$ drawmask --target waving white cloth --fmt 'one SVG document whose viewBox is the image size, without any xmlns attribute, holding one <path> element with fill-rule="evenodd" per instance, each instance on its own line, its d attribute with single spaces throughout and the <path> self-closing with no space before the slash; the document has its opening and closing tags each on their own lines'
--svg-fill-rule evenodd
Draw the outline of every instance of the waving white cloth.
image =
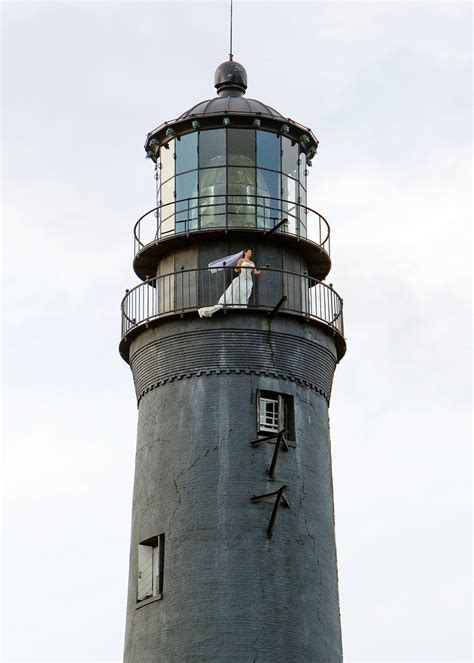
<svg viewBox="0 0 474 663">
<path fill-rule="evenodd" d="M 234 308 L 246 308 L 253 288 L 252 272 L 255 267 L 254 264 L 248 261 L 244 261 L 241 265 L 239 276 L 234 279 L 222 295 L 216 305 L 198 309 L 198 313 L 200 317 L 211 317 L 217 311 L 221 309 L 226 305 L 230 305 Z"/>
<path fill-rule="evenodd" d="M 211 273 L 215 273 L 220 269 L 226 266 L 232 266 L 237 264 L 238 260 L 242 258 L 244 253 L 243 251 L 239 251 L 238 253 L 221 258 L 218 259 L 209 263 L 208 266 L 211 272 Z"/>
</svg>

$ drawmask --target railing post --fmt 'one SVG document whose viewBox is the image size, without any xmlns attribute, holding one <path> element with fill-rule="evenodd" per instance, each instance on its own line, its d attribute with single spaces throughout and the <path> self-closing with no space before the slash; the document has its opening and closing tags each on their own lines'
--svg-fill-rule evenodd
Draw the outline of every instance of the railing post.
<svg viewBox="0 0 474 663">
<path fill-rule="evenodd" d="M 125 311 L 129 303 L 128 299 L 129 291 L 127 288 L 125 291 L 125 296 L 123 300 L 122 307 L 122 335 L 127 332 L 129 328 L 127 323 L 128 317 Z"/>
<path fill-rule="evenodd" d="M 155 282 L 155 291 L 154 298 L 155 306 L 154 304 L 156 318 L 157 317 L 158 319 L 160 315 L 160 297 L 161 277 L 156 276 L 154 280 Z"/>
<path fill-rule="evenodd" d="M 304 301 L 304 308 L 303 313 L 305 313 L 308 320 L 310 317 L 310 285 L 307 271 L 303 271 L 302 281 L 303 289 L 302 298 Z"/>
<path fill-rule="evenodd" d="M 147 274 L 145 278 L 144 291 L 144 296 L 146 299 L 146 320 L 148 321 L 150 316 L 149 313 L 149 296 L 148 291 L 150 287 L 148 283 L 150 278 L 151 277 Z"/>
<path fill-rule="evenodd" d="M 223 290 L 224 300 L 223 309 L 225 314 L 226 312 L 227 307 L 226 304 L 227 304 L 226 299 L 226 294 L 227 290 L 226 283 L 226 276 L 228 272 L 228 270 L 226 262 L 224 260 L 223 265 L 224 269 L 223 270 L 224 277 L 223 278 Z"/>
</svg>

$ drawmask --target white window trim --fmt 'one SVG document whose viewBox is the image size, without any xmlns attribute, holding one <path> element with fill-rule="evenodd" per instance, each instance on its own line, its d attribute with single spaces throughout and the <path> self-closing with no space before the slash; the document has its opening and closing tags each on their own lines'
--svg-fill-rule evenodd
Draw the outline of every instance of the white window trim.
<svg viewBox="0 0 474 663">
<path fill-rule="evenodd" d="M 164 551 L 164 535 L 161 534 L 138 544 L 137 567 L 137 608 L 155 600 L 161 599 L 162 576 L 163 570 L 162 568 Z"/>
<path fill-rule="evenodd" d="M 258 391 L 257 410 L 257 417 L 258 433 L 277 433 L 285 427 L 285 399 L 283 395 L 273 392 L 268 392 L 264 390 Z M 277 403 L 277 412 L 278 422 L 275 424 L 266 424 L 264 420 L 265 415 L 262 411 L 262 405 L 264 402 L 269 403 Z"/>
</svg>

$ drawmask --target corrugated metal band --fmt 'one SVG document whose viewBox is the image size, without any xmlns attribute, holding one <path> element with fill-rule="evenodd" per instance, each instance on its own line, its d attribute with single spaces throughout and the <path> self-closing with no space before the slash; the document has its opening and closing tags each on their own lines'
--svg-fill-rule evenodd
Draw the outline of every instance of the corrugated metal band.
<svg viewBox="0 0 474 663">
<path fill-rule="evenodd" d="M 255 330 L 227 330 L 199 331 L 177 334 L 153 341 L 133 354 L 130 360 L 138 402 L 145 393 L 170 381 L 194 376 L 213 375 L 223 373 L 238 373 L 264 375 L 299 382 L 317 391 L 329 401 L 336 362 L 335 358 L 327 349 L 316 343 L 293 335 Z"/>
</svg>

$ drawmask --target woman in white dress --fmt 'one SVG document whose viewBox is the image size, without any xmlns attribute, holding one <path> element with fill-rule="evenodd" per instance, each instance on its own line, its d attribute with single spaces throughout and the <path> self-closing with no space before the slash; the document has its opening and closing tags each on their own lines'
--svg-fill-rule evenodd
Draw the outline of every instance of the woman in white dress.
<svg viewBox="0 0 474 663">
<path fill-rule="evenodd" d="M 256 269 L 255 264 L 251 260 L 252 252 L 250 248 L 242 252 L 242 256 L 237 262 L 234 269 L 240 276 L 234 278 L 229 286 L 222 295 L 216 305 L 198 309 L 198 313 L 200 317 L 211 317 L 217 311 L 221 309 L 226 305 L 232 306 L 234 308 L 246 308 L 252 292 L 253 284 L 252 275 L 260 275 L 262 271 Z"/>
</svg>

